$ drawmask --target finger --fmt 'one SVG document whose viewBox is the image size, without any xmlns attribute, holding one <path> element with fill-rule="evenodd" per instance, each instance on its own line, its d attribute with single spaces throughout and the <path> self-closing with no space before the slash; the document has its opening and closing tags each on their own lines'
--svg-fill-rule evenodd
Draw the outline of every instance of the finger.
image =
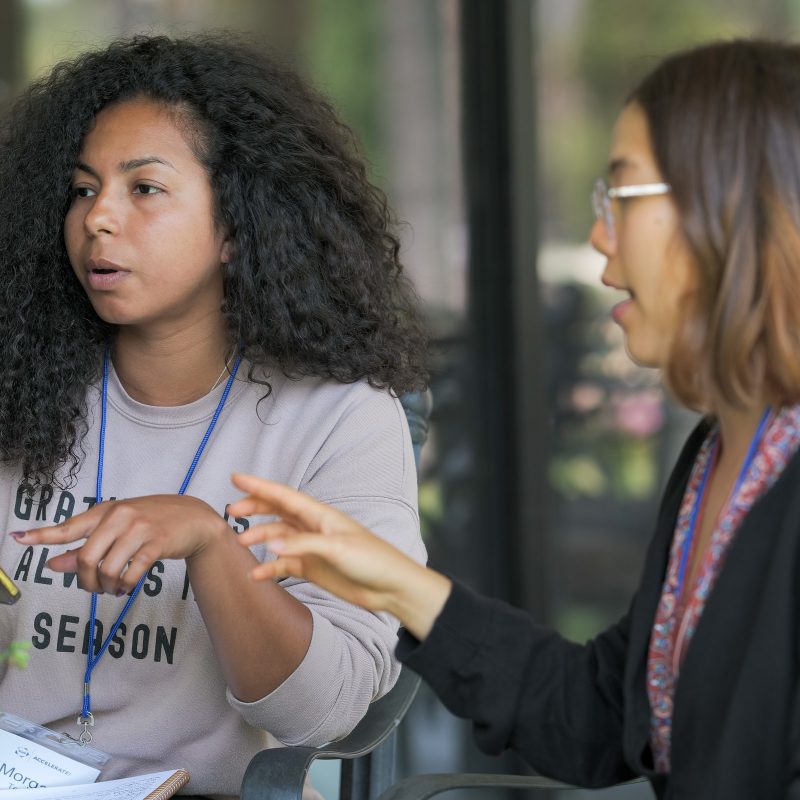
<svg viewBox="0 0 800 800">
<path fill-rule="evenodd" d="M 272 513 L 276 513 L 283 517 L 290 518 L 294 523 L 298 523 L 310 530 L 318 530 L 325 515 L 331 511 L 330 507 L 300 492 L 282 484 L 260 478 L 256 476 L 239 473 L 234 473 L 232 480 L 234 484 L 238 488 L 267 502 L 272 508 Z"/>
<path fill-rule="evenodd" d="M 279 557 L 286 558 L 296 557 L 305 558 L 314 556 L 335 565 L 339 561 L 347 557 L 346 552 L 347 545 L 341 536 L 334 535 L 324 536 L 314 533 L 294 533 L 286 537 L 277 537 L 267 542 L 268 549 Z"/>
<path fill-rule="evenodd" d="M 103 592 L 98 578 L 96 565 L 92 568 L 87 568 L 85 563 L 81 563 L 81 548 L 79 547 L 50 558 L 46 563 L 47 567 L 55 572 L 66 573 L 76 573 L 78 577 L 78 587 L 90 592 Z"/>
<path fill-rule="evenodd" d="M 238 517 L 247 517 L 257 515 L 267 515 L 277 517 L 294 524 L 301 528 L 306 527 L 298 517 L 283 510 L 274 504 L 256 497 L 250 496 L 228 505 L 226 510 L 229 516 Z"/>
<path fill-rule="evenodd" d="M 244 517 L 259 514 L 265 515 L 275 513 L 275 509 L 273 505 L 255 496 L 249 496 L 238 500 L 228 505 L 226 510 L 230 516 L 237 516 Z"/>
<path fill-rule="evenodd" d="M 123 529 L 123 533 L 111 541 L 110 546 L 104 557 L 97 567 L 97 576 L 103 591 L 110 594 L 118 594 L 134 587 L 139 579 L 152 565 L 159 553 L 159 546 L 148 540 L 149 527 L 140 522 Z"/>
<path fill-rule="evenodd" d="M 276 521 L 252 526 L 244 532 L 237 536 L 237 541 L 244 547 L 268 541 L 276 538 L 294 535 L 301 531 L 297 527 L 284 521 Z"/>
<path fill-rule="evenodd" d="M 148 542 L 135 553 L 127 564 L 127 567 L 119 579 L 116 592 L 117 596 L 129 593 L 133 590 L 144 575 L 146 575 L 158 558 L 159 554 L 157 547 L 154 542 Z"/>
<path fill-rule="evenodd" d="M 123 503 L 109 506 L 84 543 L 77 551 L 78 578 L 81 586 L 88 591 L 116 593 L 119 579 L 123 567 L 141 545 L 144 540 L 144 533 L 136 527 L 135 511 Z M 128 538 L 121 548 L 114 549 L 116 542 Z"/>
<path fill-rule="evenodd" d="M 288 577 L 296 577 L 300 578 L 304 577 L 303 572 L 303 563 L 301 559 L 289 559 L 279 558 L 272 561 L 265 562 L 253 568 L 250 572 L 250 578 L 255 581 L 263 581 L 283 578 Z"/>
<path fill-rule="evenodd" d="M 312 555 L 302 557 L 279 557 L 273 561 L 264 563 L 251 570 L 250 578 L 255 581 L 293 577 L 313 582 L 324 589 L 348 601 L 372 610 L 383 610 L 383 604 L 380 599 L 380 595 L 371 591 L 357 582 L 352 581 L 329 566 L 325 560 Z"/>
<path fill-rule="evenodd" d="M 127 593 L 135 586 L 142 574 L 152 565 L 152 561 L 146 562 L 142 569 L 137 569 L 135 558 L 125 565 L 113 587 L 104 589 L 106 592 L 118 595 Z M 64 573 L 78 573 L 78 557 L 77 550 L 71 550 L 53 557 L 47 561 L 47 567 L 55 572 Z M 104 561 L 98 569 L 106 565 Z M 147 560 L 147 556 L 142 556 L 143 560 Z"/>
<path fill-rule="evenodd" d="M 77 556 L 75 550 L 69 550 L 51 558 L 46 562 L 46 566 L 53 571 L 65 573 L 72 572 L 77 572 Z"/>
<path fill-rule="evenodd" d="M 22 536 L 14 535 L 15 540 L 23 544 L 29 545 L 48 544 L 61 544 L 70 543 L 88 537 L 113 505 L 113 500 L 105 503 L 97 504 L 85 512 L 75 515 L 64 522 L 57 525 L 31 529 L 24 532 Z"/>
</svg>

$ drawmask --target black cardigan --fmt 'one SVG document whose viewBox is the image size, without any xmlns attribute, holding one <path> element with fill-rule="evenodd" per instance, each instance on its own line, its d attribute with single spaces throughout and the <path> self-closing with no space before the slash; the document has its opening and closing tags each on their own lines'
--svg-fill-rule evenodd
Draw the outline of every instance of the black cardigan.
<svg viewBox="0 0 800 800">
<path fill-rule="evenodd" d="M 650 711 L 645 682 L 649 638 L 663 582 L 679 505 L 697 452 L 709 426 L 702 422 L 687 441 L 665 490 L 655 532 L 646 557 L 642 579 L 625 618 L 584 645 L 573 644 L 551 630 L 536 625 L 526 614 L 498 601 L 482 597 L 457 583 L 426 641 L 420 643 L 405 633 L 398 644 L 398 658 L 423 676 L 453 713 L 473 720 L 477 744 L 491 755 L 513 747 L 540 773 L 587 787 L 607 786 L 641 774 L 649 777 L 658 797 L 684 800 L 800 798 L 800 699 L 798 691 L 800 496 L 800 452 L 793 457 L 772 489 L 756 502 L 736 534 L 687 652 L 676 691 L 673 720 L 671 774 L 666 779 L 653 773 L 649 742 Z"/>
</svg>

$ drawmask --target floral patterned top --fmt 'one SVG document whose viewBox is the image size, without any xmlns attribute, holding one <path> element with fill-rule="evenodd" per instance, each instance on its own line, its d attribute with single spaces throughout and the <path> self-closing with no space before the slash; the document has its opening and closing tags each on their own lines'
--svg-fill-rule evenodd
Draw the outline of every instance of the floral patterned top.
<svg viewBox="0 0 800 800">
<path fill-rule="evenodd" d="M 677 518 L 662 595 L 657 609 L 648 652 L 647 675 L 647 688 L 651 709 L 651 745 L 656 773 L 670 772 L 671 738 L 674 695 L 682 663 L 706 602 L 723 565 L 726 552 L 742 520 L 759 497 L 767 491 L 779 477 L 787 463 L 800 446 L 800 405 L 782 408 L 768 423 L 748 468 L 721 510 L 710 538 L 708 547 L 698 568 L 694 584 L 682 592 L 681 561 L 696 505 L 702 502 L 701 492 L 709 461 L 715 457 L 719 439 L 718 425 L 712 428 L 699 451 L 687 485 Z"/>
</svg>

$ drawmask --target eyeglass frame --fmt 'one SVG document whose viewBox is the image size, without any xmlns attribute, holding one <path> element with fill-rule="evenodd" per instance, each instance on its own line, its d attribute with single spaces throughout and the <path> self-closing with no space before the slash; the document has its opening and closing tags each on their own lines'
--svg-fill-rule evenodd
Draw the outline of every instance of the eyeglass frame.
<svg viewBox="0 0 800 800">
<path fill-rule="evenodd" d="M 640 197 L 660 196 L 667 194 L 672 190 L 670 184 L 663 182 L 609 187 L 604 178 L 599 178 L 595 181 L 591 197 L 592 206 L 596 220 L 601 221 L 604 225 L 607 234 L 612 241 L 615 239 L 615 224 L 610 201 L 614 199 L 624 199 Z"/>
</svg>

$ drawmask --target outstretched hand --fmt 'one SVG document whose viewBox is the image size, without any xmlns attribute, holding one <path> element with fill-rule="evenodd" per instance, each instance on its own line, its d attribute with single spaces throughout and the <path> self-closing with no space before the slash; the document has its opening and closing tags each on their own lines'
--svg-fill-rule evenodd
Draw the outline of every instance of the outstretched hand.
<svg viewBox="0 0 800 800">
<path fill-rule="evenodd" d="M 443 576 L 422 566 L 342 512 L 286 486 L 250 475 L 234 474 L 231 481 L 249 495 L 231 505 L 227 511 L 233 516 L 274 515 L 277 520 L 253 526 L 238 536 L 238 542 L 245 547 L 264 541 L 277 558 L 253 568 L 250 576 L 257 581 L 292 576 L 308 580 L 348 601 L 374 611 L 385 610 L 395 615 L 417 638 L 424 638 L 450 592 L 450 581 Z"/>
<path fill-rule="evenodd" d="M 80 587 L 88 591 L 121 594 L 130 592 L 155 561 L 161 559 L 185 559 L 197 555 L 214 537 L 218 537 L 228 530 L 227 524 L 210 506 L 201 500 L 185 495 L 155 495 L 100 503 L 60 524 L 11 534 L 21 545 L 60 544 L 80 543 L 76 547 L 49 559 L 47 566 L 57 572 L 77 572 Z"/>
</svg>

